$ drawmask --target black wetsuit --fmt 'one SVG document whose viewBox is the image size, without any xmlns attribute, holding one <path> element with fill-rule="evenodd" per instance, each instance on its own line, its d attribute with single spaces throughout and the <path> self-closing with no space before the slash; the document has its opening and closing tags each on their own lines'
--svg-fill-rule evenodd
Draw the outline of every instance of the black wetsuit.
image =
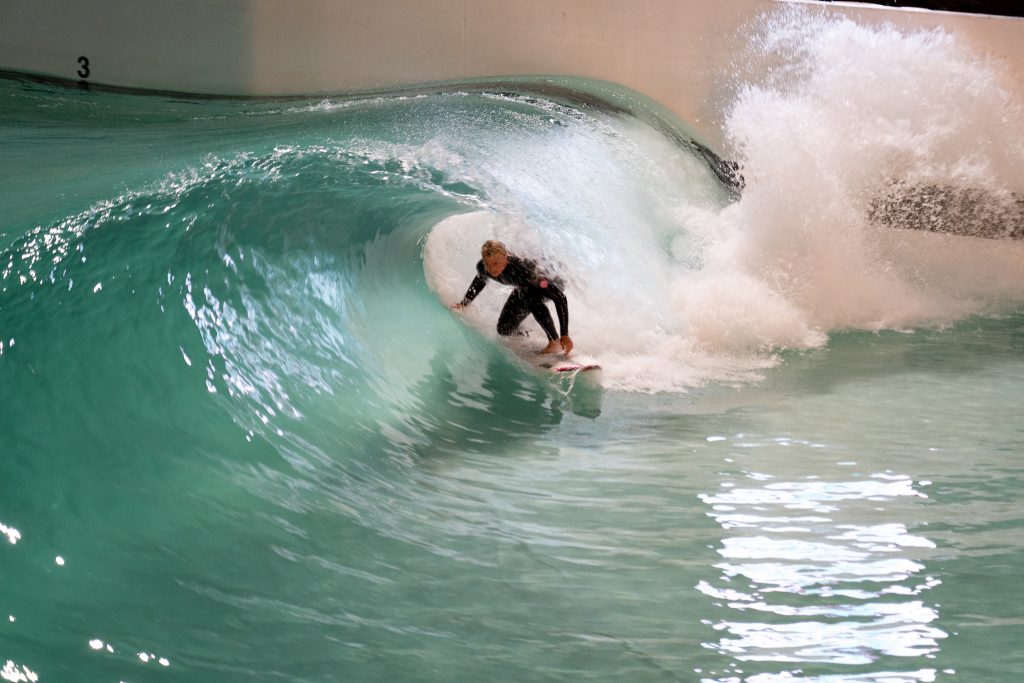
<svg viewBox="0 0 1024 683">
<path fill-rule="evenodd" d="M 519 325 L 531 313 L 543 329 L 549 341 L 568 336 L 568 306 L 561 282 L 547 277 L 539 272 L 537 265 L 534 261 L 509 254 L 507 265 L 499 276 L 493 277 L 487 272 L 483 260 L 477 263 L 477 273 L 461 303 L 467 306 L 486 286 L 488 278 L 515 288 L 502 309 L 497 325 L 499 335 L 508 336 L 516 333 Z M 544 299 L 551 299 L 555 304 L 561 334 L 557 335 L 553 321 Z"/>
</svg>

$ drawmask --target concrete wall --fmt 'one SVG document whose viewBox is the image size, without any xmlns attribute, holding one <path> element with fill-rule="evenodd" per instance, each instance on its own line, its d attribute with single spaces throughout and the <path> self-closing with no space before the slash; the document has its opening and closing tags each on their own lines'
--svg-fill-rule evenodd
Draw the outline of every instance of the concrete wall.
<svg viewBox="0 0 1024 683">
<path fill-rule="evenodd" d="M 389 0 L 45 0 L 1 0 L 0 5 L 0 70 L 77 80 L 84 72 L 89 83 L 201 94 L 265 96 L 359 92 L 443 80 L 540 74 L 590 77 L 626 86 L 657 100 L 715 144 L 721 83 L 732 55 L 743 46 L 742 26 L 762 13 L 778 10 L 785 0 Z M 1015 89 L 1024 81 L 1024 19 L 797 1 L 818 12 L 846 14 L 861 22 L 891 22 L 906 28 L 944 27 L 957 32 L 981 49 L 1007 60 Z"/>
</svg>

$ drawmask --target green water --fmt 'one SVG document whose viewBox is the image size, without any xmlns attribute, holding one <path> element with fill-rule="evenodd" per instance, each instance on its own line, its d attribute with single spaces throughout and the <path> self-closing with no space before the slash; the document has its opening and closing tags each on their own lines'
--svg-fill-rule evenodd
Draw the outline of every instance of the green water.
<svg viewBox="0 0 1024 683">
<path fill-rule="evenodd" d="M 906 291 L 887 279 L 881 300 L 901 303 L 871 319 L 844 297 L 814 300 L 778 283 L 752 290 L 758 268 L 717 271 L 704 230 L 711 215 L 723 231 L 746 216 L 702 163 L 635 121 L 531 98 L 469 94 L 279 103 L 197 102 L 62 90 L 7 80 L 0 84 L 0 658 L 5 681 L 147 681 L 1014 681 L 1024 668 L 1023 600 L 1024 308 L 1014 244 L 997 247 L 996 274 L 960 273 L 954 285 L 927 277 L 935 261 L 912 261 L 901 251 L 990 254 L 985 243 L 908 235 L 869 256 L 903 271 L 924 304 L 907 315 Z M 443 218 L 479 215 L 486 228 L 557 255 L 568 272 L 576 345 L 607 363 L 603 377 L 568 383 L 534 372 L 505 349 L 491 331 L 502 293 L 492 286 L 466 319 L 444 306 L 471 280 L 477 233 L 449 251 L 428 249 Z M 750 301 L 776 303 L 778 294 L 794 304 L 758 319 Z M 762 245 L 774 224 L 746 225 L 751 243 Z M 816 294 L 829 283 L 806 271 Z"/>
</svg>

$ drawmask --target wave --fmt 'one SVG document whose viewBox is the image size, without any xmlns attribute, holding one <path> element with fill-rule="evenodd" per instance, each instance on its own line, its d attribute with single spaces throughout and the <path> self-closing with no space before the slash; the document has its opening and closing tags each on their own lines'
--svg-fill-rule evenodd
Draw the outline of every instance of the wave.
<svg viewBox="0 0 1024 683">
<path fill-rule="evenodd" d="M 622 557 L 649 558 L 651 534 L 633 533 L 609 556 L 602 535 L 610 495 L 639 511 L 680 500 L 678 481 L 691 481 L 693 492 L 733 489 L 730 472 L 701 481 L 700 460 L 719 473 L 721 456 L 701 446 L 762 447 L 762 463 L 783 472 L 800 457 L 789 446 L 849 443 L 857 427 L 905 396 L 924 396 L 952 379 L 962 389 L 991 374 L 1019 348 L 1024 258 L 1019 242 L 897 229 L 872 218 L 873 200 L 908 186 L 984 190 L 983 198 L 1019 191 L 1018 97 L 1001 86 L 999 66 L 971 54 L 946 34 L 903 34 L 784 13 L 762 25 L 753 47 L 788 66 L 779 78 L 740 72 L 723 132 L 747 182 L 740 197 L 696 150 L 628 112 L 504 92 L 471 92 L 283 103 L 166 102 L 94 93 L 30 92 L 0 83 L 17 110 L 16 141 L 4 145 L 21 177 L 0 200 L 0 375 L 7 400 L 0 416 L 6 487 L 0 532 L 12 546 L 11 578 L 23 643 L 5 657 L 77 671 L 159 661 L 217 675 L 329 678 L 343 668 L 374 668 L 345 649 L 310 668 L 308 651 L 264 653 L 252 644 L 274 639 L 285 622 L 316 642 L 327 623 L 354 644 L 403 633 L 396 671 L 418 666 L 423 637 L 465 644 L 459 630 L 435 629 L 436 605 L 476 582 L 454 609 L 472 629 L 481 594 L 548 559 L 536 547 L 580 549 L 566 561 L 618 577 Z M 566 279 L 576 347 L 604 364 L 603 387 L 567 386 L 519 361 L 493 331 L 504 291 L 491 285 L 463 315 L 447 310 L 469 284 L 482 240 L 495 237 L 539 259 Z M 709 566 L 719 567 L 724 517 L 678 508 L 663 519 L 667 529 L 690 517 L 713 521 L 679 546 L 680 558 L 707 547 Z M 971 315 L 1009 318 L 959 334 L 928 333 L 915 345 L 857 333 L 827 349 L 848 330 L 940 328 Z M 895 371 L 905 388 L 880 406 L 838 385 Z M 70 598 L 36 626 L 19 618 L 57 594 Z M 845 52 L 876 55 L 887 66 L 859 73 Z M 560 611 L 511 635 L 537 630 L 566 631 Z M 696 573 L 692 584 L 714 601 L 723 581 Z M 848 413 L 857 417 L 830 437 L 820 416 Z M 782 362 L 789 365 L 785 380 L 749 387 Z M 874 470 L 832 453 L 854 479 Z M 153 596 L 160 594 L 166 624 L 153 630 Z M 740 568 L 744 548 L 727 537 L 723 546 Z M 623 463 L 645 471 L 632 483 L 618 477 Z M 51 625 L 74 638 L 54 650 Z M 564 671 L 564 648 L 555 648 L 550 671 Z M 701 495 L 716 510 L 736 499 Z M 905 426 L 895 414 L 880 441 Z M 252 624 L 268 624 L 268 638 L 252 638 Z M 931 434 L 936 447 L 952 444 L 942 429 Z M 770 405 L 766 416 L 731 408 Z M 918 484 L 897 471 L 881 479 Z M 589 422 L 612 402 L 611 419 Z"/>
<path fill-rule="evenodd" d="M 1021 173 L 1019 100 L 1001 85 L 999 67 L 971 53 L 946 33 L 910 34 L 782 12 L 763 24 L 747 63 L 770 58 L 780 69 L 739 73 L 724 130 L 730 155 L 740 162 L 746 185 L 739 200 L 702 157 L 658 129 L 621 111 L 571 107 L 543 96 L 468 92 L 236 107 L 188 114 L 173 126 L 198 126 L 187 139 L 194 148 L 215 148 L 155 181 L 23 235 L 6 251 L 4 311 L 19 353 L 27 354 L 33 338 L 59 337 L 69 324 L 83 337 L 180 383 L 198 373 L 208 394 L 230 402 L 228 411 L 250 437 L 291 433 L 283 425 L 315 415 L 325 434 L 336 420 L 388 419 L 411 433 L 446 422 L 424 396 L 443 396 L 446 411 L 486 404 L 488 373 L 549 392 L 547 381 L 516 361 L 492 331 L 503 292 L 493 286 L 460 318 L 446 309 L 469 285 L 481 241 L 495 237 L 544 262 L 566 279 L 574 338 L 580 353 L 599 357 L 607 390 L 662 392 L 756 381 L 790 352 L 820 347 L 845 330 L 910 329 L 1018 309 L 1024 298 L 1024 257 L 1020 244 L 894 229 L 871 219 L 871 200 L 898 181 L 1014 192 Z M 135 337 L 117 338 L 126 320 L 138 330 Z"/>
<path fill-rule="evenodd" d="M 487 237 L 498 237 L 562 268 L 567 273 L 576 346 L 602 359 L 607 388 L 652 392 L 755 381 L 789 352 L 820 347 L 847 330 L 906 330 L 947 325 L 973 315 L 994 315 L 1018 309 L 1024 299 L 1024 244 L 948 233 L 1011 234 L 991 221 L 1006 216 L 1024 177 L 1020 96 L 1006 87 L 1001 65 L 971 52 L 952 35 L 941 32 L 903 33 L 889 26 L 869 27 L 794 10 L 767 15 L 755 28 L 749 53 L 738 57 L 733 99 L 722 124 L 730 158 L 738 159 L 746 187 L 734 203 L 717 194 L 705 170 L 660 138 L 627 121 L 590 121 L 546 143 L 545 153 L 525 144 L 526 159 L 512 153 L 501 188 L 514 188 L 514 201 L 441 222 L 428 237 L 425 259 L 429 282 L 445 302 L 458 299 L 477 258 L 475 247 Z M 965 212 L 907 220 L 919 203 L 920 188 L 973 197 Z M 494 293 L 465 317 L 474 327 L 494 339 L 491 319 L 501 300 Z M 615 133 L 595 138 L 609 124 Z"/>
</svg>

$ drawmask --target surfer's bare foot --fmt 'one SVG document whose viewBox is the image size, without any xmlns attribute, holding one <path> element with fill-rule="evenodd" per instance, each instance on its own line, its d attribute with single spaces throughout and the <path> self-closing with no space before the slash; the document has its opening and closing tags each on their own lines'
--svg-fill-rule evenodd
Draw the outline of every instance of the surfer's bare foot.
<svg viewBox="0 0 1024 683">
<path fill-rule="evenodd" d="M 561 350 L 561 346 L 558 340 L 551 340 L 544 349 L 539 352 L 542 354 L 550 354 L 555 352 Z"/>
</svg>

